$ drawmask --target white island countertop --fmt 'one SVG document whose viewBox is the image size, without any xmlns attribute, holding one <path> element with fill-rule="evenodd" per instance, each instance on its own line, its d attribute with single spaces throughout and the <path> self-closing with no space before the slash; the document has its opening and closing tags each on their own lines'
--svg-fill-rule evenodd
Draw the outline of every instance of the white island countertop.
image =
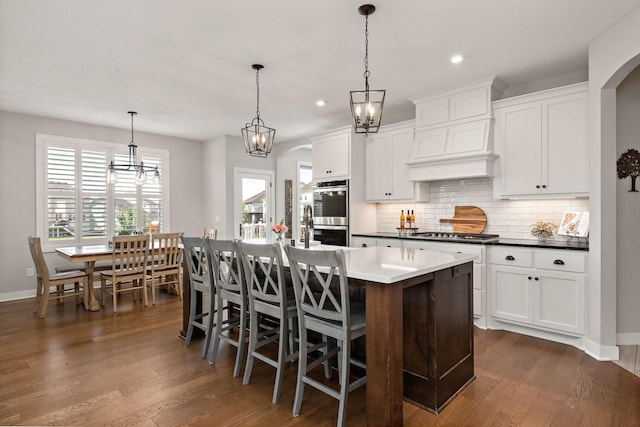
<svg viewBox="0 0 640 427">
<path fill-rule="evenodd" d="M 477 259 L 478 255 L 437 251 L 388 247 L 367 247 L 365 248 L 345 248 L 346 267 L 348 277 L 382 283 L 393 283 L 469 262 Z"/>
<path fill-rule="evenodd" d="M 308 250 L 333 250 L 340 249 L 344 250 L 348 277 L 382 283 L 393 283 L 469 262 L 477 259 L 478 255 L 429 250 L 388 247 L 347 247 L 328 245 L 316 244 L 311 246 Z M 264 244 L 266 239 L 251 239 L 243 242 Z M 288 261 L 285 256 L 283 262 L 288 267 Z"/>
</svg>

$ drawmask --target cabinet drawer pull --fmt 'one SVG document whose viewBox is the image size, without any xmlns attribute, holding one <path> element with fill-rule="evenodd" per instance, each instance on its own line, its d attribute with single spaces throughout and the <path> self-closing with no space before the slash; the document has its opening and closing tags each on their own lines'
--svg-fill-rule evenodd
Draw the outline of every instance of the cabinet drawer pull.
<svg viewBox="0 0 640 427">
<path fill-rule="evenodd" d="M 553 264 L 556 265 L 565 265 L 565 262 L 564 261 L 560 259 L 557 259 L 553 261 Z"/>
<path fill-rule="evenodd" d="M 505 260 L 509 261 L 513 261 L 516 259 L 511 255 L 507 255 L 505 258 Z"/>
</svg>

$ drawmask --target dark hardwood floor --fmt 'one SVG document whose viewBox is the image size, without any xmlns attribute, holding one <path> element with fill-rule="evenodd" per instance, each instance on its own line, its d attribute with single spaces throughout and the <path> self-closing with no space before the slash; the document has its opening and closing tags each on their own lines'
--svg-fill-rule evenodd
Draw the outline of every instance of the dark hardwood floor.
<svg viewBox="0 0 640 427">
<path fill-rule="evenodd" d="M 291 416 L 296 368 L 293 363 L 287 368 L 280 404 L 270 404 L 275 369 L 256 360 L 250 385 L 242 385 L 242 380 L 231 376 L 235 348 L 224 345 L 215 366 L 200 357 L 202 340 L 195 341 L 186 350 L 177 335 L 181 325 L 181 300 L 161 292 L 157 305 L 144 308 L 125 295 L 116 315 L 109 305 L 101 312 L 87 312 L 69 300 L 62 305 L 51 304 L 45 319 L 38 319 L 32 312 L 33 299 L 0 303 L 0 424 L 6 425 L 137 426 L 201 425 L 206 426 L 334 426 L 337 414 L 337 401 L 307 386 L 300 417 Z M 475 330 L 475 381 L 437 416 L 405 402 L 404 407 L 405 426 L 640 426 L 640 378 L 611 362 L 599 362 L 572 347 L 502 331 Z M 365 425 L 365 389 L 361 388 L 350 395 L 348 407 L 347 426 Z"/>
</svg>

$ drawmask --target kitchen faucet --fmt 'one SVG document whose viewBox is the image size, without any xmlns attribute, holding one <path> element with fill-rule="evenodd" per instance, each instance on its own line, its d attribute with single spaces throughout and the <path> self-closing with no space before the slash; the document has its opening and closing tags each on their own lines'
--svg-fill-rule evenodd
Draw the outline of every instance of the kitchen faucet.
<svg viewBox="0 0 640 427">
<path fill-rule="evenodd" d="M 311 205 L 306 205 L 304 209 L 304 214 L 303 219 L 305 227 L 304 234 L 304 248 L 308 249 L 310 247 L 309 245 L 310 235 L 309 231 L 314 228 L 313 220 L 312 215 L 313 217 L 313 211 Z"/>
</svg>

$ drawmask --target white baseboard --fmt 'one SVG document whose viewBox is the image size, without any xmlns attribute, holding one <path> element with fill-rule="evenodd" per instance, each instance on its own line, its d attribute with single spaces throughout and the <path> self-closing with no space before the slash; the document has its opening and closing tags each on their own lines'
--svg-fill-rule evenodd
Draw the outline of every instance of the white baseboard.
<svg viewBox="0 0 640 427">
<path fill-rule="evenodd" d="M 640 333 L 617 333 L 616 336 L 616 343 L 619 345 L 640 345 Z"/>
<path fill-rule="evenodd" d="M 603 346 L 593 342 L 587 339 L 585 341 L 586 347 L 585 352 L 589 355 L 595 359 L 599 361 L 610 361 L 619 360 L 619 348 L 616 346 Z"/>
<path fill-rule="evenodd" d="M 488 326 L 488 329 L 493 329 L 504 330 L 534 337 L 564 344 L 570 345 L 584 351 L 585 349 L 585 339 L 581 336 L 577 336 L 567 335 L 530 327 L 508 322 L 503 322 L 496 319 L 493 319 Z"/>
<path fill-rule="evenodd" d="M 27 290 L 15 292 L 0 293 L 0 302 L 12 301 L 17 300 L 26 299 L 35 297 L 35 289 Z"/>
<path fill-rule="evenodd" d="M 5 302 L 19 300 L 23 299 L 34 298 L 36 295 L 35 289 L 30 290 L 25 290 L 21 291 L 13 292 L 0 293 L 0 302 Z M 100 284 L 96 285 L 94 282 L 94 289 L 100 289 Z"/>
</svg>

